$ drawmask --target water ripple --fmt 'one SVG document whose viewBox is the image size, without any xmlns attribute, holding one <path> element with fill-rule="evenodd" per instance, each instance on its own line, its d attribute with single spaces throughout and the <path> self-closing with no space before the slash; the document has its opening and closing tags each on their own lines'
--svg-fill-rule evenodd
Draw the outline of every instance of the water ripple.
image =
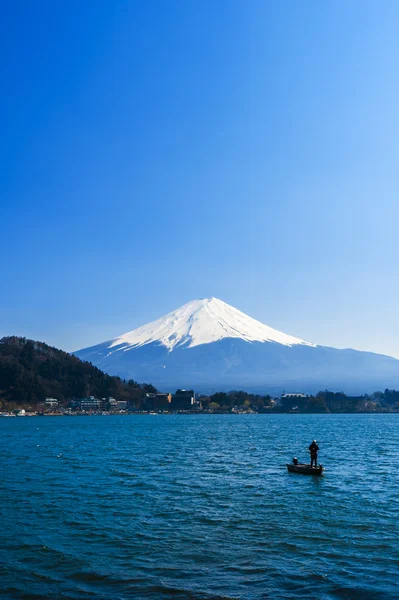
<svg viewBox="0 0 399 600">
<path fill-rule="evenodd" d="M 386 600 L 399 597 L 399 518 L 397 461 L 399 457 L 399 415 L 211 415 L 207 416 L 138 416 L 91 418 L 0 419 L 3 470 L 0 485 L 0 594 L 6 598 L 68 600 L 93 599 L 116 600 L 154 598 L 181 598 L 193 600 L 287 598 Z M 317 437 L 326 474 L 322 479 L 286 473 L 285 464 L 294 454 L 306 459 L 306 448 L 312 438 Z"/>
</svg>

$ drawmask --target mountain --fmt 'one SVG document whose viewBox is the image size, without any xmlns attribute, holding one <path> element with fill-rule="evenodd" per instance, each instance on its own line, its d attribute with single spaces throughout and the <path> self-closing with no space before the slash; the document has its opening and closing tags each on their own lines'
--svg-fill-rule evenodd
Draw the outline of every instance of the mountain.
<svg viewBox="0 0 399 600">
<path fill-rule="evenodd" d="M 109 348 L 117 348 L 121 350 L 126 350 L 133 347 L 137 348 L 148 344 L 155 343 L 164 346 L 170 352 L 180 347 L 192 348 L 204 344 L 214 343 L 226 338 L 231 339 L 239 339 L 249 342 L 276 342 L 283 345 L 293 345 L 300 344 L 313 346 L 310 343 L 277 331 L 246 315 L 235 308 L 216 298 L 208 298 L 191 301 L 178 309 L 157 320 L 118 337 L 110 343 Z"/>
<path fill-rule="evenodd" d="M 95 346 L 80 350 L 75 353 L 79 358 L 91 362 L 108 373 L 143 381 L 150 381 L 159 388 L 167 390 L 177 387 L 193 387 L 199 391 L 207 392 L 239 388 L 254 391 L 278 392 L 283 390 L 313 392 L 320 389 L 343 390 L 349 393 L 361 393 L 389 387 L 399 387 L 399 360 L 384 355 L 347 349 L 342 350 L 317 345 L 278 331 L 248 316 L 235 308 L 216 298 L 207 298 L 192 301 L 161 318 L 118 337 Z"/>
<path fill-rule="evenodd" d="M 145 390 L 133 381 L 125 383 L 118 378 L 104 373 L 90 363 L 84 362 L 74 356 L 40 342 L 18 337 L 5 337 L 0 340 L 0 406 L 20 405 L 29 404 L 33 405 L 44 401 L 45 397 L 54 397 L 61 401 L 74 397 L 84 397 L 92 395 L 99 397 L 116 396 L 120 399 L 124 399 L 138 405 L 145 394 Z"/>
</svg>

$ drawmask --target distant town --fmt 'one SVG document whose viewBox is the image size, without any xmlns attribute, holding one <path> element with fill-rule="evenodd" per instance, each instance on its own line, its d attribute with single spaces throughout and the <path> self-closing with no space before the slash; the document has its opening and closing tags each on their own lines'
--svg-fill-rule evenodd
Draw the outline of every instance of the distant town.
<svg viewBox="0 0 399 600">
<path fill-rule="evenodd" d="M 127 400 L 110 397 L 106 398 L 99 398 L 92 396 L 61 401 L 52 397 L 47 397 L 33 407 L 28 406 L 0 411 L 0 417 L 57 416 L 138 414 L 208 414 L 295 413 L 361 413 L 384 412 L 399 412 L 399 393 L 393 389 L 362 396 L 348 396 L 342 392 L 320 392 L 314 396 L 301 393 L 284 393 L 275 397 L 250 394 L 242 391 L 221 392 L 208 396 L 201 394 L 195 394 L 194 390 L 178 389 L 175 393 L 147 392 L 141 406 Z"/>
</svg>

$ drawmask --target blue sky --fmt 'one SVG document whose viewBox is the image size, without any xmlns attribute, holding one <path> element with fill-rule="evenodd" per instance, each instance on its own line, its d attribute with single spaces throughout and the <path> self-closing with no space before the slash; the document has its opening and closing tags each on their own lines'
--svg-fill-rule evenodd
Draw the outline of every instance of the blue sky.
<svg viewBox="0 0 399 600">
<path fill-rule="evenodd" d="M 376 351 L 399 356 L 398 198 L 399 186 L 399 47 L 397 31 L 399 3 L 395 1 L 344 0 L 268 2 L 261 0 L 188 0 L 28 2 L 2 2 L 0 115 L 2 135 L 0 150 L 1 254 L 0 335 L 19 334 L 72 350 L 108 339 L 166 313 L 195 297 L 216 296 L 271 326 L 315 343 Z"/>
</svg>

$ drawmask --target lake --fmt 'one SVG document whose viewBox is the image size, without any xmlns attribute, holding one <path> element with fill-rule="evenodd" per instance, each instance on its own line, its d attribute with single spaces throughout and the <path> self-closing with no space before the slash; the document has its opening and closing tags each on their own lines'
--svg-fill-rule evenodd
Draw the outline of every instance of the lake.
<svg viewBox="0 0 399 600">
<path fill-rule="evenodd" d="M 0 481 L 0 593 L 4 598 L 45 599 L 140 599 L 144 598 L 219 599 L 301 598 L 381 600 L 399 598 L 399 505 L 398 500 L 399 414 L 349 415 L 281 415 L 145 415 L 94 417 L 0 418 L 0 430 L 2 475 Z M 306 448 L 315 437 L 320 447 L 319 460 L 327 469 L 322 478 L 288 473 L 285 464 L 294 456 L 307 461 Z"/>
</svg>

